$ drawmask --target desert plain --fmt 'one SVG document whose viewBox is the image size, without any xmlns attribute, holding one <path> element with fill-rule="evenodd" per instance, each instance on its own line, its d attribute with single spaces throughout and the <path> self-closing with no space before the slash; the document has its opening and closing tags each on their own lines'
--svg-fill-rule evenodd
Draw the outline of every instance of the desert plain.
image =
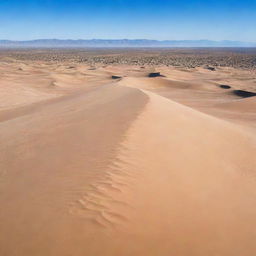
<svg viewBox="0 0 256 256">
<path fill-rule="evenodd" d="M 19 49 L 1 49 L 0 55 L 0 256 L 9 256 L 159 256 L 256 256 L 256 49 L 101 49 L 95 50 L 73 49 Z"/>
</svg>

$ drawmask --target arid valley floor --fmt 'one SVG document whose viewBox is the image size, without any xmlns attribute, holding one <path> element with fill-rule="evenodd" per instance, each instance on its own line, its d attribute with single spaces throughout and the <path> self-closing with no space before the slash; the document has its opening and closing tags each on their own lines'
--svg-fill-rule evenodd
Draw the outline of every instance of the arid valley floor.
<svg viewBox="0 0 256 256">
<path fill-rule="evenodd" d="M 87 52 L 83 50 L 0 50 L 0 256 L 178 256 L 256 256 L 256 50 L 160 50 L 96 50 Z"/>
</svg>

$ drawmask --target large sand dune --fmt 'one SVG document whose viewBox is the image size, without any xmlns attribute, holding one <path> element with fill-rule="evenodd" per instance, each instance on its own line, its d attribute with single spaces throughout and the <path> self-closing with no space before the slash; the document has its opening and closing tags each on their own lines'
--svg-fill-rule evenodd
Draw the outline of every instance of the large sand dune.
<svg viewBox="0 0 256 256">
<path fill-rule="evenodd" d="M 232 93 L 232 90 L 256 90 L 253 86 L 254 75 L 238 82 L 239 73 L 244 77 L 244 71 L 224 68 L 213 72 L 200 68 L 189 70 L 161 66 L 156 71 L 152 67 L 116 66 L 91 66 L 25 62 L 21 64 L 14 62 L 0 66 L 0 87 L 3 98 L 0 109 L 0 256 L 49 256 L 64 255 L 87 256 L 107 255 L 198 256 L 250 256 L 256 254 L 256 178 L 256 138 L 255 134 L 256 97 L 242 98 Z M 163 77 L 149 78 L 148 74 L 157 71 L 162 73 Z M 231 89 L 220 88 L 219 84 L 229 84 Z M 111 79 L 116 75 L 121 79 Z"/>
</svg>

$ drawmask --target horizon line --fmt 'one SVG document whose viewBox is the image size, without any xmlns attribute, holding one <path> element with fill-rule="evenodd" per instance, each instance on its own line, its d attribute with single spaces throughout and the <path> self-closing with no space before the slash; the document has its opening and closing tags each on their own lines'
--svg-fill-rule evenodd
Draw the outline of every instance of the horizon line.
<svg viewBox="0 0 256 256">
<path fill-rule="evenodd" d="M 0 41 L 4 41 L 23 42 L 29 41 L 48 40 L 52 40 L 67 41 L 65 40 L 76 41 L 82 40 L 85 41 L 100 40 L 104 41 L 103 40 L 119 41 L 121 40 L 134 41 L 138 40 L 151 41 L 165 42 L 166 41 L 201 41 L 220 42 L 235 42 L 252 43 L 256 43 L 256 41 L 245 41 L 237 40 L 221 39 L 217 40 L 209 39 L 157 39 L 137 38 L 86 38 L 88 39 L 82 38 L 75 39 L 69 38 L 64 38 L 66 39 L 60 38 L 36 38 L 34 39 L 21 39 L 23 40 L 15 39 L 0 39 Z"/>
</svg>

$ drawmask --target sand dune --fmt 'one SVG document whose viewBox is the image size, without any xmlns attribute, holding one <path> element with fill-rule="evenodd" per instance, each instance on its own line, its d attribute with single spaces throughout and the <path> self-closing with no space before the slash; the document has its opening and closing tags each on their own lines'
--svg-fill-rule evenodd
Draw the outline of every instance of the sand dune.
<svg viewBox="0 0 256 256">
<path fill-rule="evenodd" d="M 250 97 L 250 98 L 234 100 L 230 102 L 226 103 L 222 103 L 217 106 L 223 108 L 224 108 L 231 111 L 244 112 L 246 113 L 247 112 L 255 113 L 256 105 L 256 100 L 254 97 Z"/>
<path fill-rule="evenodd" d="M 124 170 L 134 174 L 136 180 L 133 184 L 133 195 L 128 203 L 136 209 L 132 216 L 132 224 L 128 226 L 129 230 L 137 238 L 134 242 L 141 254 L 150 255 L 241 255 L 249 255 L 255 251 L 254 245 L 255 237 L 253 233 L 255 225 L 255 209 L 251 206 L 255 204 L 254 180 L 256 162 L 253 158 L 256 149 L 255 136 L 248 134 L 229 123 L 213 118 L 154 95 L 150 93 L 150 100 L 144 112 L 136 121 L 129 132 L 128 138 L 124 146 L 127 152 L 123 154 L 123 161 L 129 163 L 121 165 Z"/>
<path fill-rule="evenodd" d="M 232 74 L 239 75 L 239 70 L 220 69 L 214 72 L 199 68 L 190 70 L 167 67 L 159 67 L 158 71 L 166 77 L 148 78 L 148 73 L 156 71 L 152 67 L 116 66 L 94 66 L 36 63 L 11 63 L 6 67 L 0 65 L 1 78 L 0 83 L 4 97 L 0 111 L 0 255 L 12 256 L 101 255 L 193 256 L 239 255 L 250 256 L 255 254 L 256 200 L 255 168 L 256 164 L 255 107 L 256 97 L 242 99 L 219 87 L 219 84 L 231 84 L 232 89 L 251 90 L 253 77 L 238 84 Z M 112 79 L 116 75 L 121 79 Z"/>
</svg>

